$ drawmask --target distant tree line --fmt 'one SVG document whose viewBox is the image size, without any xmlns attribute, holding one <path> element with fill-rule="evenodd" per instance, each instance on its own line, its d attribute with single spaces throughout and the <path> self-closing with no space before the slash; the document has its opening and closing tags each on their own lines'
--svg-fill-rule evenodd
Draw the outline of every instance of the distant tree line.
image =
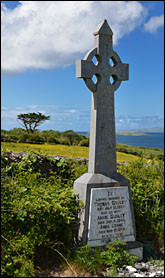
<svg viewBox="0 0 165 278">
<path fill-rule="evenodd" d="M 28 131 L 22 128 L 14 128 L 11 130 L 6 130 L 2 129 L 1 132 L 1 141 L 4 142 L 16 142 L 33 143 L 40 144 L 44 143 L 55 144 L 70 145 L 89 146 L 89 138 L 83 135 L 77 133 L 72 130 L 68 130 L 64 132 L 61 132 L 53 130 L 45 130 L 41 131 L 37 130 L 33 130 L 33 132 L 26 132 Z"/>
<path fill-rule="evenodd" d="M 31 113 L 26 113 L 17 115 L 17 118 L 18 122 L 25 128 L 12 128 L 14 129 L 8 131 L 2 129 L 1 132 L 1 141 L 4 142 L 17 142 L 42 144 L 45 143 L 53 144 L 72 145 L 89 146 L 89 138 L 83 135 L 77 133 L 72 130 L 68 130 L 64 132 L 61 132 L 53 130 L 47 130 L 41 131 L 37 130 L 37 127 L 47 120 L 50 120 L 50 116 L 46 116 L 39 112 L 35 113 L 35 112 Z"/>
<path fill-rule="evenodd" d="M 86 136 L 78 134 L 72 130 L 68 130 L 64 132 L 61 132 L 53 130 L 47 130 L 41 131 L 37 130 L 37 127 L 47 120 L 50 120 L 50 116 L 46 116 L 39 112 L 35 113 L 35 112 L 31 113 L 18 114 L 17 117 L 18 122 L 25 128 L 15 128 L 11 130 L 7 131 L 2 129 L 1 132 L 1 141 L 4 142 L 14 142 L 33 143 L 40 144 L 44 143 L 55 144 L 72 145 L 89 146 L 89 140 Z"/>
</svg>

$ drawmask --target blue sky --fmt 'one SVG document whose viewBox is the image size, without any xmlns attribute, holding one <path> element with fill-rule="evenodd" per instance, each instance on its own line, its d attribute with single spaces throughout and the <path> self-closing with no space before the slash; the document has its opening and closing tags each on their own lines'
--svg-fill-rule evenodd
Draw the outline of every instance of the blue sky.
<svg viewBox="0 0 165 278">
<path fill-rule="evenodd" d="M 17 121 L 17 115 L 21 113 L 38 112 L 51 116 L 51 120 L 44 123 L 39 127 L 40 130 L 51 129 L 63 131 L 71 129 L 78 131 L 90 131 L 91 93 L 82 79 L 76 79 L 76 60 L 82 59 L 88 51 L 94 47 L 94 38 L 93 33 L 100 22 L 106 18 L 113 31 L 114 50 L 118 53 L 123 63 L 129 63 L 129 81 L 124 81 L 115 93 L 115 108 L 116 130 L 157 127 L 163 127 L 164 123 L 164 7 L 164 1 L 35 1 L 1 1 L 2 27 L 1 77 L 2 81 L 1 112 L 1 127 L 6 130 L 21 126 Z"/>
</svg>

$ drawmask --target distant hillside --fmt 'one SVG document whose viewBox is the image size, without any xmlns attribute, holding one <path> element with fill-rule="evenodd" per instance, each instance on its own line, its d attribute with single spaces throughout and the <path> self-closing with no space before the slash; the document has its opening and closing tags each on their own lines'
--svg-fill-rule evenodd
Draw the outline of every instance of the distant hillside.
<svg viewBox="0 0 165 278">
<path fill-rule="evenodd" d="M 135 129 L 131 129 L 117 130 L 116 133 L 119 134 L 132 135 L 130 134 L 135 135 L 147 135 L 144 133 L 150 132 L 152 133 L 161 132 L 159 133 L 164 132 L 164 128 L 160 127 L 155 127 L 153 128 L 147 128 Z M 89 137 L 90 132 L 76 132 L 79 134 L 85 135 L 85 136 Z M 144 134 L 141 134 L 142 133 Z"/>
<path fill-rule="evenodd" d="M 116 132 L 133 132 L 138 133 L 139 131 L 139 133 L 143 132 L 141 133 L 150 132 L 164 132 L 164 128 L 162 127 L 155 127 L 151 128 L 148 128 L 134 129 L 120 130 Z"/>
<path fill-rule="evenodd" d="M 133 135 L 140 136 L 138 135 L 142 136 L 143 135 L 144 136 L 149 134 L 144 132 L 139 132 L 135 131 L 137 132 L 133 131 L 117 131 L 116 134 L 119 135 Z"/>
</svg>

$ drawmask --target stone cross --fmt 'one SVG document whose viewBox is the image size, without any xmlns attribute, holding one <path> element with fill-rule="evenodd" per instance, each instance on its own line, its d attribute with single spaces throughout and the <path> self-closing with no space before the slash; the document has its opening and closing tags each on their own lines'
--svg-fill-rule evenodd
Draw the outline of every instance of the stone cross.
<svg viewBox="0 0 165 278">
<path fill-rule="evenodd" d="M 104 246 L 108 241 L 117 239 L 125 241 L 130 254 L 136 254 L 141 261 L 143 257 L 143 246 L 141 242 L 136 241 L 136 231 L 131 193 L 129 181 L 116 170 L 116 143 L 115 126 L 114 103 L 114 91 L 118 89 L 122 81 L 128 80 L 128 64 L 122 63 L 117 53 L 113 50 L 112 39 L 113 33 L 105 19 L 99 25 L 94 33 L 95 43 L 94 48 L 87 53 L 84 59 L 76 62 L 76 76 L 84 79 L 87 86 L 92 92 L 91 126 L 90 131 L 89 166 L 87 172 L 74 181 L 73 189 L 78 199 L 82 201 L 84 205 L 78 214 L 77 238 L 83 244 L 89 244 L 93 247 L 100 246 Z M 97 60 L 97 64 L 93 62 L 93 56 Z M 92 81 L 95 74 L 97 81 Z"/>
<path fill-rule="evenodd" d="M 106 20 L 103 20 L 98 26 L 94 34 L 94 48 L 87 53 L 83 60 L 76 61 L 76 78 L 83 78 L 88 88 L 93 92 L 92 97 L 91 122 L 90 135 L 89 161 L 88 173 L 100 173 L 109 176 L 116 173 L 117 169 L 116 164 L 116 141 L 115 126 L 114 103 L 114 91 L 118 89 L 121 83 L 121 81 L 128 80 L 128 75 L 129 65 L 121 62 L 121 60 L 117 54 L 113 49 L 113 43 L 112 39 L 113 33 Z M 95 74 L 97 81 L 96 83 L 91 79 Z M 96 65 L 92 60 L 94 56 L 97 60 Z"/>
</svg>

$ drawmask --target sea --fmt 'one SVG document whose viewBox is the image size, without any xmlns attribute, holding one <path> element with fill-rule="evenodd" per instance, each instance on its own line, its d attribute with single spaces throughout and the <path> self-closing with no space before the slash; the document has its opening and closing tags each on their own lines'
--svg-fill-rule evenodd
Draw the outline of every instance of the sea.
<svg viewBox="0 0 165 278">
<path fill-rule="evenodd" d="M 132 146 L 136 146 L 149 148 L 164 149 L 164 132 L 159 132 L 161 133 L 155 132 L 145 132 L 146 135 L 116 135 L 116 142 L 122 144 Z M 79 132 L 77 133 L 82 134 L 88 137 L 89 137 L 89 133 L 87 132 Z"/>
<path fill-rule="evenodd" d="M 133 146 L 138 146 L 142 147 L 151 148 L 164 149 L 164 133 L 155 133 L 157 132 L 151 133 L 147 132 L 146 135 L 116 135 L 116 142 L 122 144 Z"/>
</svg>

